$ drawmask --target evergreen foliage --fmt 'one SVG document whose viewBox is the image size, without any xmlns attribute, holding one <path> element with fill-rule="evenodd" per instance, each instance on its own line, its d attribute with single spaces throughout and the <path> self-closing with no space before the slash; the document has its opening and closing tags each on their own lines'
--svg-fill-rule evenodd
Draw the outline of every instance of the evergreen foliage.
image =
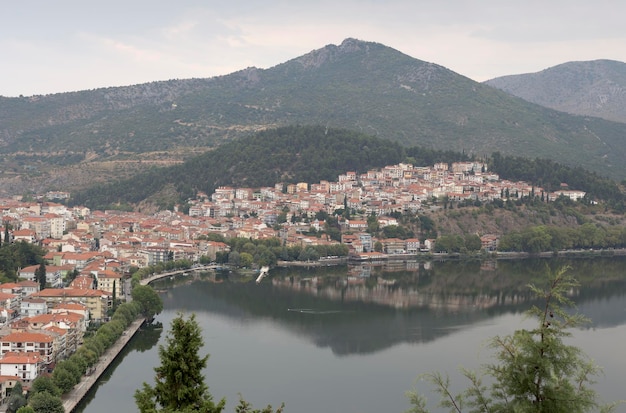
<svg viewBox="0 0 626 413">
<path fill-rule="evenodd" d="M 9 397 L 6 403 L 6 413 L 16 413 L 21 407 L 26 405 L 27 403 L 26 397 L 23 395 L 23 391 L 22 384 L 18 381 L 12 389 Z"/>
<path fill-rule="evenodd" d="M 166 346 L 159 345 L 159 357 L 162 364 L 155 368 L 155 387 L 144 382 L 142 389 L 135 392 L 135 399 L 140 412 L 145 413 L 167 412 L 204 413 L 217 413 L 222 412 L 225 406 L 226 400 L 222 398 L 218 403 L 214 402 L 202 375 L 202 371 L 206 366 L 209 355 L 201 357 L 199 353 L 204 344 L 200 328 L 193 314 L 186 319 L 183 314 L 179 314 L 171 323 L 171 328 L 166 338 Z M 270 405 L 265 410 L 254 410 L 251 405 L 242 399 L 236 409 L 237 413 L 274 413 Z M 275 413 L 282 412 L 281 406 Z"/>
<path fill-rule="evenodd" d="M 45 289 L 47 280 L 46 279 L 46 267 L 44 262 L 42 261 L 39 266 L 35 272 L 35 278 L 38 283 L 39 283 L 40 289 L 41 290 Z"/>
<path fill-rule="evenodd" d="M 325 128 L 320 126 L 291 126 L 264 131 L 223 144 L 216 149 L 175 166 L 150 170 L 132 178 L 106 184 L 99 184 L 89 189 L 73 194 L 71 205 L 83 204 L 93 209 L 130 208 L 142 201 L 150 200 L 163 209 L 172 209 L 176 203 L 184 204 L 199 191 L 211 194 L 218 186 L 260 187 L 271 186 L 277 183 L 318 182 L 322 180 L 336 181 L 337 176 L 348 171 L 362 172 L 401 162 L 409 162 L 417 166 L 428 166 L 440 162 L 447 163 L 472 160 L 472 157 L 462 152 L 444 151 L 421 147 L 403 147 L 390 141 L 344 129 Z M 578 167 L 568 167 L 550 160 L 524 158 L 503 155 L 496 151 L 488 160 L 491 169 L 505 179 L 524 180 L 551 190 L 558 189 L 561 182 L 569 183 L 571 189 L 580 189 L 589 193 L 589 199 L 608 200 L 613 208 L 624 208 L 624 196 L 613 181 Z M 175 198 L 163 195 L 166 188 L 174 189 Z"/>
<path fill-rule="evenodd" d="M 542 307 L 533 306 L 526 314 L 538 323 L 534 329 L 521 329 L 508 336 L 496 336 L 490 340 L 489 347 L 495 351 L 495 362 L 484 365 L 481 374 L 466 370 L 461 371 L 470 383 L 469 388 L 457 395 L 452 394 L 449 379 L 440 373 L 428 373 L 421 376 L 433 384 L 440 396 L 439 406 L 451 412 L 475 412 L 558 413 L 611 412 L 617 404 L 604 405 L 599 402 L 596 392 L 590 387 L 601 370 L 578 347 L 567 344 L 564 340 L 572 335 L 569 330 L 588 322 L 584 316 L 567 310 L 574 305 L 568 297 L 568 293 L 579 286 L 578 282 L 568 274 L 566 267 L 553 272 L 549 271 L 546 287 L 530 285 L 530 289 L 543 303 Z M 412 407 L 410 413 L 428 413 L 425 397 L 412 391 L 409 396 Z"/>
<path fill-rule="evenodd" d="M 28 243 L 24 241 L 10 243 L 4 242 L 0 248 L 0 278 L 7 282 L 13 282 L 17 280 L 18 276 L 18 269 L 41 263 L 46 252 L 43 248 L 35 244 Z"/>
<path fill-rule="evenodd" d="M 204 381 L 202 371 L 206 366 L 208 355 L 202 357 L 198 354 L 203 345 L 203 342 L 200 329 L 193 314 L 187 321 L 181 314 L 171 322 L 171 329 L 166 338 L 166 346 L 159 346 L 159 357 L 162 364 L 155 368 L 155 384 L 154 389 L 145 382 L 142 391 L 138 390 L 135 395 L 140 412 L 155 411 L 159 407 L 166 411 L 186 411 L 193 409 L 204 412 L 221 412 L 225 404 L 225 399 L 215 404 Z"/>
<path fill-rule="evenodd" d="M 560 189 L 561 183 L 567 183 L 570 188 L 587 192 L 590 198 L 609 201 L 613 207 L 624 207 L 624 195 L 620 190 L 615 181 L 586 170 L 579 166 L 575 167 L 566 166 L 552 160 L 538 158 L 532 159 L 502 154 L 498 152 L 494 152 L 489 160 L 490 169 L 499 174 L 500 178 L 512 180 L 523 180 L 542 187 L 549 192 Z"/>
</svg>

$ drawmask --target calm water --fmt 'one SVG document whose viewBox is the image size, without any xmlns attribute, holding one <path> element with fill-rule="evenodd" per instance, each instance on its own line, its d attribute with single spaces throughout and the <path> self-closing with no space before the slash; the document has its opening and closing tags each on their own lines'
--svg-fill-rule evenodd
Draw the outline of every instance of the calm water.
<svg viewBox="0 0 626 413">
<path fill-rule="evenodd" d="M 540 281 L 546 266 L 569 264 L 583 287 L 574 295 L 580 311 L 594 320 L 586 329 L 574 331 L 573 341 L 605 369 L 596 387 L 604 400 L 614 400 L 626 397 L 626 360 L 622 351 L 626 336 L 626 259 L 563 260 L 482 263 L 436 262 L 429 266 L 414 263 L 383 267 L 347 267 L 312 270 L 276 270 L 260 285 L 243 280 L 235 274 L 203 275 L 200 279 L 182 278 L 154 286 L 163 290 L 165 310 L 157 319 L 165 328 L 141 332 L 87 397 L 80 412 L 136 411 L 132 393 L 145 381 L 154 383 L 154 366 L 159 364 L 157 344 L 162 343 L 171 320 L 179 311 L 194 312 L 203 331 L 206 351 L 211 355 L 204 375 L 215 398 L 227 397 L 227 412 L 232 412 L 240 394 L 258 408 L 285 402 L 287 411 L 299 413 L 320 412 L 356 413 L 404 412 L 409 406 L 404 393 L 415 387 L 428 394 L 429 386 L 414 381 L 419 374 L 432 371 L 449 373 L 457 390 L 467 387 L 456 372 L 460 366 L 472 368 L 489 361 L 489 351 L 483 346 L 487 338 L 526 326 L 521 313 L 532 305 L 525 284 Z"/>
</svg>

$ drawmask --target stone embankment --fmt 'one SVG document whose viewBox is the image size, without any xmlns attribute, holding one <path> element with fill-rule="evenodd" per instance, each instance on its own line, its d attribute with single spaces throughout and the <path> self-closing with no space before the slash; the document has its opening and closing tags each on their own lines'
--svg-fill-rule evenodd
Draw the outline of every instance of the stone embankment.
<svg viewBox="0 0 626 413">
<path fill-rule="evenodd" d="M 134 321 L 118 340 L 101 356 L 96 364 L 90 371 L 88 375 L 84 375 L 79 383 L 68 393 L 62 396 L 64 409 L 66 413 L 71 413 L 86 394 L 97 381 L 100 377 L 140 328 L 145 320 L 141 318 Z"/>
</svg>

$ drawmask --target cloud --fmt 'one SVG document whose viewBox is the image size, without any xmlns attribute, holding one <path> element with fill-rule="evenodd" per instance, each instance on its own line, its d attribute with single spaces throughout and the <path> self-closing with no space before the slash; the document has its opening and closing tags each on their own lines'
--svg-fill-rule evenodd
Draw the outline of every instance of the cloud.
<svg viewBox="0 0 626 413">
<path fill-rule="evenodd" d="M 626 5 L 610 0 L 583 1 L 569 0 L 511 2 L 498 0 L 422 0 L 414 2 L 403 0 L 360 0 L 301 2 L 279 0 L 226 2 L 213 0 L 183 0 L 176 2 L 157 2 L 146 0 L 111 0 L 88 5 L 78 0 L 61 0 L 57 2 L 37 1 L 37 8 L 20 1 L 7 7 L 0 33 L 0 49 L 3 53 L 3 63 L 0 67 L 0 95 L 35 94 L 190 77 L 208 77 L 225 74 L 251 66 L 267 68 L 329 44 L 338 44 L 347 37 L 382 43 L 418 59 L 440 64 L 475 80 L 482 80 L 501 75 L 534 71 L 571 60 L 585 60 L 604 58 L 626 61 L 626 36 L 622 21 Z"/>
</svg>

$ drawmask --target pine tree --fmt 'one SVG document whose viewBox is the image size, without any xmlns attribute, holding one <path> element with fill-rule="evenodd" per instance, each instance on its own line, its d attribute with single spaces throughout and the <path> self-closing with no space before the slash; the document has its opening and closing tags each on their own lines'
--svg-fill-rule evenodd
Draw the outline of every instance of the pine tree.
<svg viewBox="0 0 626 413">
<path fill-rule="evenodd" d="M 528 316 L 537 320 L 537 328 L 530 330 L 522 329 L 503 337 L 496 336 L 490 340 L 490 347 L 494 349 L 497 362 L 483 366 L 483 376 L 463 369 L 462 374 L 470 380 L 470 387 L 460 394 L 452 395 L 448 378 L 438 373 L 429 373 L 421 376 L 434 384 L 441 398 L 438 406 L 460 413 L 466 408 L 468 412 L 564 413 L 609 412 L 614 410 L 616 404 L 600 405 L 596 392 L 590 387 L 594 382 L 592 378 L 600 373 L 600 369 L 579 348 L 565 343 L 562 339 L 571 336 L 569 329 L 588 322 L 582 315 L 565 311 L 574 305 L 567 295 L 570 291 L 578 287 L 578 283 L 567 273 L 567 267 L 553 273 L 549 272 L 547 288 L 539 288 L 531 284 L 530 288 L 544 304 L 541 308 L 534 306 L 528 311 Z M 412 391 L 409 395 L 412 406 L 411 413 L 427 413 L 425 397 Z M 489 386 L 483 384 L 483 377 L 488 378 Z"/>
<path fill-rule="evenodd" d="M 203 344 L 202 334 L 193 314 L 186 320 L 181 313 L 171 322 L 171 328 L 166 338 L 166 346 L 159 345 L 159 357 L 162 364 L 155 368 L 155 386 L 153 387 L 144 382 L 142 390 L 137 390 L 134 397 L 140 412 L 145 413 L 165 412 L 170 413 L 178 412 L 191 413 L 219 413 L 223 411 L 226 402 L 223 398 L 216 404 L 205 383 L 202 371 L 205 367 L 209 356 L 200 357 L 199 352 Z M 282 413 L 284 405 L 273 411 L 271 404 L 261 410 L 255 409 L 245 400 L 240 399 L 235 411 L 239 413 Z"/>
<path fill-rule="evenodd" d="M 135 394 L 136 403 L 141 412 L 157 412 L 160 407 L 165 411 L 176 411 L 189 409 L 209 413 L 218 413 L 223 410 L 225 403 L 224 399 L 215 405 L 204 381 L 202 371 L 208 361 L 208 355 L 201 357 L 199 353 L 203 343 L 200 329 L 193 313 L 186 321 L 180 313 L 172 322 L 171 329 L 166 338 L 166 346 L 159 346 L 159 356 L 162 364 L 155 368 L 155 384 L 154 388 L 145 383 L 142 390 L 137 390 Z"/>
</svg>

